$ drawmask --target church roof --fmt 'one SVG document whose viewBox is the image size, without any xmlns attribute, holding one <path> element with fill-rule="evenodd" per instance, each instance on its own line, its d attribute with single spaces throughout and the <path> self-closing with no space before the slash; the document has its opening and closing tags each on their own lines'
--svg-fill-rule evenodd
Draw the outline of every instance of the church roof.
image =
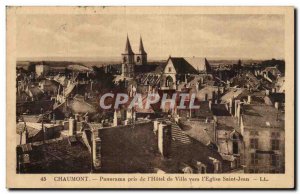
<svg viewBox="0 0 300 194">
<path fill-rule="evenodd" d="M 199 73 L 197 71 L 185 58 L 181 57 L 170 57 L 168 61 L 170 60 L 172 63 L 177 73 L 182 74 L 195 74 Z"/>
<path fill-rule="evenodd" d="M 139 50 L 139 54 L 147 54 L 144 49 L 143 42 L 142 41 L 142 37 L 140 37 L 140 41 Z"/>
<path fill-rule="evenodd" d="M 211 72 L 211 68 L 209 64 L 209 63 L 206 58 L 200 57 L 185 57 L 184 59 L 195 68 L 200 72 L 210 73 Z"/>
<path fill-rule="evenodd" d="M 132 50 L 128 36 L 127 37 L 126 44 L 124 53 L 122 54 L 128 54 L 133 55 L 134 53 Z"/>
</svg>

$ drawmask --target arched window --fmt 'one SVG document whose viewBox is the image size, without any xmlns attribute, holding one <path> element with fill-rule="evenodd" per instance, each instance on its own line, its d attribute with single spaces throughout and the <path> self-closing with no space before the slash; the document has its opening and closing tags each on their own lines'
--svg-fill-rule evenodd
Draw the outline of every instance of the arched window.
<svg viewBox="0 0 300 194">
<path fill-rule="evenodd" d="M 137 62 L 140 62 L 141 58 L 140 60 L 140 56 L 137 57 Z"/>
<path fill-rule="evenodd" d="M 238 142 L 237 141 L 233 141 L 233 154 L 239 154 L 239 149 Z"/>
<path fill-rule="evenodd" d="M 174 81 L 173 82 L 173 78 L 170 76 L 169 75 L 166 79 L 165 86 L 168 87 L 172 86 Z"/>
<path fill-rule="evenodd" d="M 232 136 L 233 146 L 232 144 L 233 148 L 232 147 L 233 151 L 233 154 L 239 154 L 239 148 L 238 141 L 239 139 L 237 134 L 235 132 Z"/>
<path fill-rule="evenodd" d="M 124 63 L 127 62 L 127 57 L 125 56 L 124 55 L 123 60 Z"/>
</svg>

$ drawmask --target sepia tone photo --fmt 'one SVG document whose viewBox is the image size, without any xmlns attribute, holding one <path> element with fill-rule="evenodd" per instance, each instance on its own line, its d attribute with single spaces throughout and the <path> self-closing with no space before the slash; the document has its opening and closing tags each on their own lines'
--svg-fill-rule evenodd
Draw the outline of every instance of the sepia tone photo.
<svg viewBox="0 0 300 194">
<path fill-rule="evenodd" d="M 37 181 L 67 182 L 84 180 L 83 174 L 88 174 L 99 181 L 127 182 L 127 187 L 131 187 L 130 175 L 148 176 L 145 180 L 151 183 L 153 188 L 165 186 L 155 186 L 155 181 L 167 181 L 165 175 L 181 175 L 173 180 L 185 182 L 185 177 L 192 176 L 200 180 L 196 183 L 217 181 L 227 181 L 248 182 L 255 181 L 270 187 L 289 173 L 288 185 L 293 185 L 294 113 L 293 8 L 243 8 L 220 8 L 122 7 L 39 7 L 33 8 L 7 7 L 8 29 L 8 63 L 7 90 L 11 90 L 8 95 L 9 118 L 7 144 L 7 153 L 14 162 L 7 165 L 9 174 L 16 174 L 21 181 L 23 176 L 38 176 Z M 256 177 L 256 173 L 274 177 L 273 183 L 269 177 Z M 185 187 L 199 187 L 187 182 Z M 88 177 L 87 182 L 96 181 Z M 248 187 L 261 187 L 254 184 Z"/>
</svg>

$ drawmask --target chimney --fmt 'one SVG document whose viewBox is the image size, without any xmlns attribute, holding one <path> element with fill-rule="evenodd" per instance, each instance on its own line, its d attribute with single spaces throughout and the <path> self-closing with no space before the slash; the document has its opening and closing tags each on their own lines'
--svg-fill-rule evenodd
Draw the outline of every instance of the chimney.
<svg viewBox="0 0 300 194">
<path fill-rule="evenodd" d="M 87 115 L 83 118 L 85 118 L 85 122 L 88 123 L 89 121 L 89 116 Z"/>
<path fill-rule="evenodd" d="M 209 100 L 209 110 L 213 109 L 212 108 L 212 102 L 213 101 Z"/>
<path fill-rule="evenodd" d="M 223 87 L 220 88 L 220 93 L 223 94 L 224 94 L 225 88 Z"/>
<path fill-rule="evenodd" d="M 117 112 L 115 109 L 113 121 L 113 126 L 118 126 L 118 119 Z"/>
<path fill-rule="evenodd" d="M 248 104 L 251 104 L 251 95 L 248 95 Z"/>
<path fill-rule="evenodd" d="M 241 113 L 241 104 L 240 101 L 237 105 L 237 115 L 238 121 L 239 121 Z"/>
<path fill-rule="evenodd" d="M 90 86 L 90 90 L 93 91 L 93 81 L 91 81 Z"/>
<path fill-rule="evenodd" d="M 237 115 L 238 111 L 238 105 L 240 102 L 240 100 L 235 100 L 234 111 L 235 109 L 235 117 L 238 117 L 238 113 Z"/>
<path fill-rule="evenodd" d="M 93 159 L 93 166 L 96 170 L 101 169 L 102 164 L 101 161 L 101 139 L 98 137 L 93 140 L 93 151 L 92 155 Z"/>
<path fill-rule="evenodd" d="M 79 114 L 75 114 L 75 119 L 78 123 L 80 119 L 79 117 Z"/>
<path fill-rule="evenodd" d="M 72 136 L 76 134 L 76 120 L 71 117 L 69 119 L 69 136 Z"/>
<path fill-rule="evenodd" d="M 269 96 L 269 90 L 264 91 L 266 92 L 266 96 Z"/>
<path fill-rule="evenodd" d="M 232 111 L 233 99 L 231 97 L 229 100 L 229 112 L 232 116 Z"/>
<path fill-rule="evenodd" d="M 153 128 L 153 132 L 156 134 L 158 130 L 159 126 L 159 121 L 156 120 L 152 123 L 154 124 Z"/>
<path fill-rule="evenodd" d="M 275 102 L 275 104 L 274 105 L 277 110 L 279 109 L 279 102 Z"/>
<path fill-rule="evenodd" d="M 161 123 L 159 126 L 158 131 L 158 147 L 159 151 L 162 155 L 164 157 L 168 158 L 170 156 L 171 152 L 172 133 L 171 129 L 171 125 Z"/>
</svg>

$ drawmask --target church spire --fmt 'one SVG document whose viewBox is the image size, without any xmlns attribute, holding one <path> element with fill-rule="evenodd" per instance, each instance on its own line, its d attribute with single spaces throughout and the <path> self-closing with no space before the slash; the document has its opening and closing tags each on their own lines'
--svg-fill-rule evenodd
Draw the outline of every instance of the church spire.
<svg viewBox="0 0 300 194">
<path fill-rule="evenodd" d="M 142 40 L 142 38 L 140 35 L 140 39 L 139 52 L 141 54 L 146 54 L 146 52 L 145 52 Z"/>
<path fill-rule="evenodd" d="M 127 39 L 126 43 L 125 50 L 124 54 L 130 54 L 130 55 L 134 54 L 132 50 L 128 36 L 127 34 Z"/>
</svg>

